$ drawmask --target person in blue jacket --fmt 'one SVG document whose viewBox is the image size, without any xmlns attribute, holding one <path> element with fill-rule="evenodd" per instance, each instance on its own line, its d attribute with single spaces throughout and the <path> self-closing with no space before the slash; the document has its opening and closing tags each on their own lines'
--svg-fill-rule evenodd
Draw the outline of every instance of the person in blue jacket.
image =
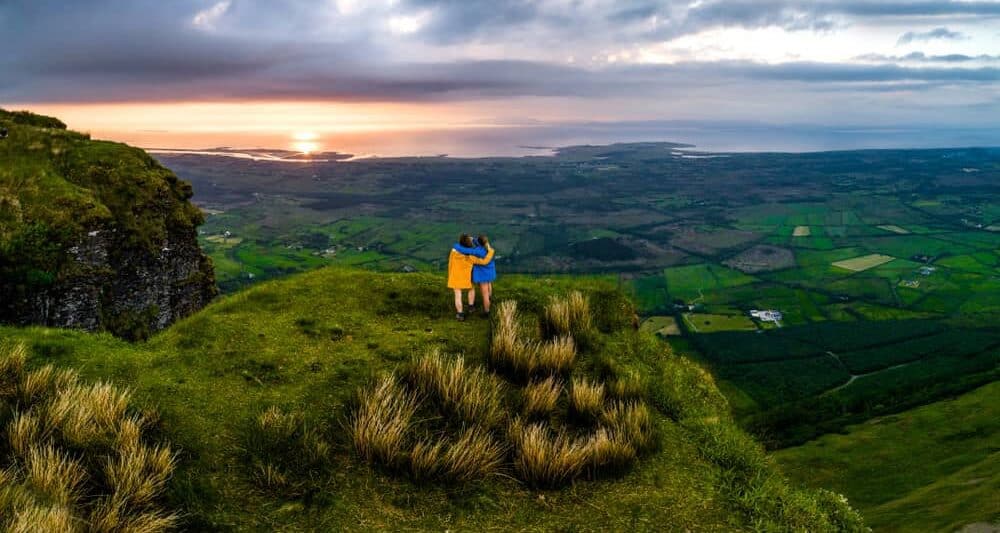
<svg viewBox="0 0 1000 533">
<path fill-rule="evenodd" d="M 490 312 L 493 283 L 497 276 L 495 263 L 495 259 L 484 265 L 474 265 L 472 273 L 472 279 L 473 283 L 479 286 L 482 297 L 484 313 L 488 315 Z M 484 233 L 477 237 L 476 255 L 483 258 L 488 252 L 489 246 L 489 242 L 488 238 Z M 475 301 L 475 290 L 469 292 L 469 303 L 470 307 L 474 307 Z"/>
<path fill-rule="evenodd" d="M 495 260 L 491 260 L 488 264 L 482 265 L 474 265 L 472 271 L 472 282 L 478 286 L 482 295 L 483 305 L 483 312 L 488 315 L 490 312 L 492 292 L 492 285 L 497 276 L 495 265 Z M 455 250 L 461 253 L 474 256 L 480 258 L 486 258 L 489 248 L 489 241 L 487 235 L 479 235 L 476 239 L 476 246 L 473 248 L 467 248 L 456 245 Z M 468 292 L 468 306 L 470 312 L 474 311 L 476 295 L 474 290 Z"/>
</svg>

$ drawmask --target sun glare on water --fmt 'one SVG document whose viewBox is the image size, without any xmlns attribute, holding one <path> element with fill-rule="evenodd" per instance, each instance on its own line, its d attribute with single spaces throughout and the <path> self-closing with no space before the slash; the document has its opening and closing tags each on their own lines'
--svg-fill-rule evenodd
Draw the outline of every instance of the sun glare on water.
<svg viewBox="0 0 1000 533">
<path fill-rule="evenodd" d="M 306 132 L 297 132 L 292 135 L 293 140 L 292 145 L 293 149 L 302 153 L 308 155 L 319 150 L 320 145 L 317 141 L 318 137 L 317 133 L 304 131 Z"/>
</svg>

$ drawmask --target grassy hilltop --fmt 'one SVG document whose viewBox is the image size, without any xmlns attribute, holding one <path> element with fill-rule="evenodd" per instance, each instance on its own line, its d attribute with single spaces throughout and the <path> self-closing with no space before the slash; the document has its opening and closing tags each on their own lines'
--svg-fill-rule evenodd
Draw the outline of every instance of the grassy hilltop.
<svg viewBox="0 0 1000 533">
<path fill-rule="evenodd" d="M 202 306 L 216 291 L 212 264 L 197 245 L 195 228 L 203 222 L 202 211 L 191 203 L 192 187 L 143 151 L 120 143 L 91 140 L 88 135 L 70 131 L 57 119 L 24 112 L 0 111 L 0 126 L 9 132 L 0 142 L 0 320 L 7 322 L 58 325 L 108 330 L 127 337 L 141 337 Z"/>
<path fill-rule="evenodd" d="M 108 335 L 40 328 L 0 328 L 4 341 L 25 343 L 31 354 L 27 365 L 78 369 L 82 380 L 106 380 L 131 389 L 137 408 L 158 409 L 160 436 L 180 451 L 174 476 L 167 487 L 167 508 L 181 514 L 185 529 L 303 530 L 396 528 L 417 529 L 703 530 L 744 529 L 829 531 L 862 528 L 860 520 L 836 494 L 795 489 L 780 475 L 760 446 L 735 426 L 711 376 L 646 333 L 634 330 L 632 305 L 613 285 L 597 279 L 507 277 L 499 288 L 498 299 L 516 299 L 526 322 L 540 315 L 550 296 L 581 289 L 591 302 L 594 330 L 577 355 L 573 376 L 612 381 L 623 376 L 642 376 L 638 394 L 649 404 L 656 445 L 628 467 L 592 480 L 587 474 L 560 489 L 533 489 L 506 471 L 473 482 L 416 481 L 399 469 L 364 464 L 358 457 L 345 430 L 356 393 L 378 376 L 403 367 L 414 358 L 437 349 L 447 355 L 464 354 L 469 366 L 484 367 L 489 349 L 490 321 L 477 317 L 463 323 L 455 322 L 441 278 L 428 274 L 380 274 L 340 269 L 327 269 L 264 284 L 222 299 L 142 344 L 129 344 Z"/>
</svg>

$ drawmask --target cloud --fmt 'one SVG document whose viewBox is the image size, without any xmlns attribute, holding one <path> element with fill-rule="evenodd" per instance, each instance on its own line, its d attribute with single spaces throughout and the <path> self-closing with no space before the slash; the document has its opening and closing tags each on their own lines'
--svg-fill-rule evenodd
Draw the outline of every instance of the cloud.
<svg viewBox="0 0 1000 533">
<path fill-rule="evenodd" d="M 920 51 L 916 51 L 903 55 L 889 55 L 873 53 L 856 56 L 854 60 L 869 62 L 911 62 L 934 63 L 956 63 L 979 62 L 991 62 L 1000 61 L 1000 55 L 981 54 L 977 55 L 955 54 L 933 55 L 928 55 Z"/>
<path fill-rule="evenodd" d="M 214 29 L 216 21 L 227 12 L 231 4 L 231 0 L 224 0 L 214 4 L 210 7 L 196 13 L 191 22 L 196 27 L 204 29 Z"/>
<path fill-rule="evenodd" d="M 615 100 L 640 110 L 667 100 L 716 114 L 753 105 L 761 113 L 784 108 L 783 98 L 813 101 L 817 113 L 830 107 L 822 93 L 835 91 L 864 98 L 875 93 L 910 91 L 908 103 L 932 102 L 926 94 L 946 88 L 954 101 L 980 102 L 985 94 L 995 94 L 1000 80 L 991 50 L 975 50 L 976 40 L 969 40 L 968 55 L 892 55 L 891 43 L 900 30 L 930 18 L 942 27 L 923 33 L 911 32 L 910 42 L 974 33 L 969 25 L 1000 17 L 1000 2 L 955 1 L 701 0 L 535 0 L 172 0 L 168 2 L 145 0 L 0 0 L 0 32 L 7 48 L 0 58 L 0 102 L 81 102 L 300 99 L 355 102 L 478 101 L 527 98 Z M 804 49 L 799 62 L 768 64 L 743 61 L 700 61 L 694 54 L 685 62 L 664 65 L 606 64 L 594 60 L 710 30 L 780 28 L 790 32 L 833 32 L 859 22 L 877 30 L 891 48 L 838 63 L 818 61 Z M 883 108 L 872 105 L 872 120 L 878 120 Z"/>
<path fill-rule="evenodd" d="M 946 40 L 959 40 L 967 38 L 964 34 L 960 32 L 952 31 L 945 27 L 938 27 L 925 32 L 907 32 L 900 36 L 897 42 L 897 46 L 902 45 L 909 44 L 915 41 Z"/>
</svg>

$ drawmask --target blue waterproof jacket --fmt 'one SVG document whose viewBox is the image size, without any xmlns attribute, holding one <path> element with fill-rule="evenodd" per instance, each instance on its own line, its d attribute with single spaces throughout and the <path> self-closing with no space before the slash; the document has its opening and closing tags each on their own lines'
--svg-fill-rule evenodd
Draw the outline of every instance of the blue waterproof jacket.
<svg viewBox="0 0 1000 533">
<path fill-rule="evenodd" d="M 475 283 L 484 283 L 494 281 L 497 277 L 495 265 L 495 259 L 486 265 L 474 265 L 472 273 L 472 281 Z M 481 258 L 485 258 L 488 252 L 486 248 L 482 246 L 477 246 L 473 248 L 465 247 L 455 243 L 454 249 L 462 254 L 471 255 Z"/>
</svg>

